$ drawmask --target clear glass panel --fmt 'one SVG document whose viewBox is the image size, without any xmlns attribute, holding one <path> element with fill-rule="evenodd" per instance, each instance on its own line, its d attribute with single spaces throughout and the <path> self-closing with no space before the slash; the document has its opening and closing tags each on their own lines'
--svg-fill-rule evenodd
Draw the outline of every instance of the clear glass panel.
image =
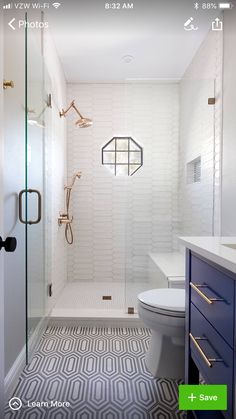
<svg viewBox="0 0 236 419">
<path fill-rule="evenodd" d="M 127 139 L 118 139 L 117 142 L 117 150 L 128 150 L 128 148 L 129 140 Z"/>
<path fill-rule="evenodd" d="M 103 164 L 115 163 L 115 152 L 110 151 L 108 152 L 104 152 L 103 155 Z"/>
<path fill-rule="evenodd" d="M 118 165 L 120 164 L 116 165 L 116 175 L 119 176 L 125 175 L 126 177 L 128 174 L 128 165 Z"/>
<path fill-rule="evenodd" d="M 141 153 L 137 151 L 138 152 L 133 152 L 135 151 L 131 152 L 130 153 L 130 163 L 141 164 Z"/>
<path fill-rule="evenodd" d="M 128 153 L 126 152 L 117 152 L 116 155 L 116 160 L 117 164 L 121 163 L 125 164 L 128 164 Z"/>
<path fill-rule="evenodd" d="M 135 150 L 140 151 L 140 148 L 137 146 L 139 145 L 137 145 L 132 141 L 130 141 L 130 150 L 133 151 L 137 151 Z"/>
<path fill-rule="evenodd" d="M 130 173 L 129 174 L 130 176 L 134 174 L 140 167 L 140 165 L 137 165 L 133 164 L 129 166 L 129 171 Z"/>
<path fill-rule="evenodd" d="M 126 200 L 126 242 L 125 246 L 126 264 L 126 302 L 125 306 L 126 313 L 130 307 L 137 313 L 137 297 L 139 293 L 151 289 L 171 286 L 175 283 L 167 280 L 168 271 L 162 272 L 163 260 L 165 264 L 176 277 L 184 275 L 184 256 L 179 253 L 178 237 L 182 235 L 196 236 L 200 235 L 207 236 L 212 235 L 214 190 L 213 184 L 214 172 L 214 105 L 208 105 L 208 98 L 215 97 L 214 80 L 182 80 L 178 87 L 181 91 L 180 109 L 175 84 L 164 84 L 152 82 L 146 84 L 126 84 L 126 107 L 133 116 L 132 122 L 126 121 L 137 142 L 142 144 L 145 161 L 142 170 L 137 171 L 134 176 L 128 177 Z M 200 180 L 194 176 L 194 180 L 191 184 L 187 182 L 187 164 L 200 158 L 201 164 Z M 134 151 L 140 149 L 130 141 L 130 162 L 140 161 L 140 154 Z M 134 104 L 138 99 L 139 95 L 143 105 L 143 116 L 141 120 L 135 113 Z M 172 96 L 171 104 L 162 99 L 165 87 Z M 182 271 L 175 267 L 175 251 L 182 262 Z M 134 173 L 140 165 L 130 164 L 130 174 Z M 169 118 L 170 106 L 172 106 L 171 118 L 163 125 L 163 117 Z M 199 169 L 195 167 L 194 173 L 198 174 Z M 147 127 L 147 137 L 145 133 L 143 127 Z M 178 128 L 180 121 L 180 132 L 178 138 Z M 162 111 L 161 115 L 158 114 L 161 105 Z M 153 115 L 150 120 L 147 115 Z M 152 91 L 153 97 L 149 98 Z"/>
<path fill-rule="evenodd" d="M 12 237 L 16 237 L 17 241 L 17 247 L 14 253 L 4 254 L 4 297 L 5 302 L 4 309 L 4 340 L 5 349 L 4 353 L 5 373 L 5 377 L 9 373 L 20 353 L 25 346 L 25 274 L 25 225 L 19 221 L 19 213 L 18 209 L 19 201 L 19 192 L 25 189 L 25 62 L 24 58 L 25 40 L 25 34 L 23 29 L 14 31 L 10 30 L 8 25 L 10 18 L 8 13 L 4 14 L 3 19 L 4 29 L 4 36 L 0 41 L 4 43 L 3 54 L 0 61 L 3 66 L 2 84 L 3 79 L 15 82 L 13 88 L 3 90 L 1 85 L 4 103 L 3 110 L 2 126 L 1 126 L 4 137 L 3 173 L 4 171 L 4 189 L 0 191 L 4 196 L 4 230 L 0 232 L 1 238 Z M 24 210 L 22 215 L 26 216 Z"/>
<path fill-rule="evenodd" d="M 114 176 L 115 174 L 115 165 L 110 165 L 108 164 L 104 166 L 113 174 Z"/>
<path fill-rule="evenodd" d="M 29 29 L 27 35 L 27 139 L 27 195 L 27 301 L 27 317 L 28 359 L 30 359 L 37 342 L 36 336 L 40 336 L 40 330 L 42 329 L 45 316 L 45 258 L 44 247 L 45 239 L 44 234 L 45 230 L 44 223 L 44 204 L 45 190 L 44 179 L 45 129 L 44 114 L 47 108 L 46 99 L 46 95 L 44 91 L 44 68 L 41 44 L 41 35 L 40 31 Z"/>
</svg>

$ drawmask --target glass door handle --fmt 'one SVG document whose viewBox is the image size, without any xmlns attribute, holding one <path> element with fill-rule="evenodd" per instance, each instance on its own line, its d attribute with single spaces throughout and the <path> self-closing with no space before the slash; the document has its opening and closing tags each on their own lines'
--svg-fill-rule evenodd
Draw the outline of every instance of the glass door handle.
<svg viewBox="0 0 236 419">
<path fill-rule="evenodd" d="M 32 225 L 33 224 L 37 224 L 41 221 L 42 215 L 42 201 L 41 194 L 38 190 L 34 189 L 23 189 L 19 194 L 19 219 L 21 223 L 26 224 Z M 31 220 L 27 221 L 23 219 L 22 200 L 24 193 L 36 193 L 38 197 L 38 215 L 36 220 Z"/>
<path fill-rule="evenodd" d="M 4 246 L 6 252 L 14 252 L 16 249 L 17 245 L 17 241 L 15 237 L 7 237 L 5 241 L 2 240 L 2 237 L 0 237 L 0 249 L 1 251 Z"/>
</svg>

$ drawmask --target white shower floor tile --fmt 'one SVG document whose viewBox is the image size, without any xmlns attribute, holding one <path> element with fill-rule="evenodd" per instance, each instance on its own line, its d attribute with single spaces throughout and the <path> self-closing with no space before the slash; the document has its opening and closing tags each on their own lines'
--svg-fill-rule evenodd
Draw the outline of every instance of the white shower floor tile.
<svg viewBox="0 0 236 419">
<path fill-rule="evenodd" d="M 130 315 L 127 312 L 127 307 L 136 307 L 137 295 L 141 292 L 150 288 L 150 284 L 146 283 L 128 284 L 126 289 L 125 284 L 116 282 L 112 283 L 104 282 L 77 282 L 67 283 L 57 301 L 51 313 L 52 318 L 64 317 L 97 318 L 106 318 L 123 319 L 132 317 L 138 319 L 138 314 Z M 112 296 L 112 300 L 103 300 L 101 296 Z"/>
</svg>

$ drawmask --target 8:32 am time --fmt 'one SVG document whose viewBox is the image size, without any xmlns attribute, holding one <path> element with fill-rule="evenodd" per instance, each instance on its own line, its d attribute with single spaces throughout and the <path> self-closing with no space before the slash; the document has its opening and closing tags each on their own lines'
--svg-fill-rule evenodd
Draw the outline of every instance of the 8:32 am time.
<svg viewBox="0 0 236 419">
<path fill-rule="evenodd" d="M 134 7 L 134 3 L 105 3 L 104 7 L 106 8 L 104 9 L 110 10 L 108 9 L 112 10 L 116 10 L 129 9 L 133 9 Z"/>
</svg>

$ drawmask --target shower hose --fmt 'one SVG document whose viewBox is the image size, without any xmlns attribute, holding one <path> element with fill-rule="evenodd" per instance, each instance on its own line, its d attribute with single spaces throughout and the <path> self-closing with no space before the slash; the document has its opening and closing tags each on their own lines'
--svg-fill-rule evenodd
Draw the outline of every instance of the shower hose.
<svg viewBox="0 0 236 419">
<path fill-rule="evenodd" d="M 65 227 L 65 237 L 68 244 L 73 244 L 73 239 L 74 241 L 73 234 L 72 226 L 73 216 L 71 220 L 71 221 L 68 222 Z M 70 219 L 69 213 L 70 209 L 71 193 L 72 187 L 66 187 L 66 211 L 69 221 Z"/>
</svg>

